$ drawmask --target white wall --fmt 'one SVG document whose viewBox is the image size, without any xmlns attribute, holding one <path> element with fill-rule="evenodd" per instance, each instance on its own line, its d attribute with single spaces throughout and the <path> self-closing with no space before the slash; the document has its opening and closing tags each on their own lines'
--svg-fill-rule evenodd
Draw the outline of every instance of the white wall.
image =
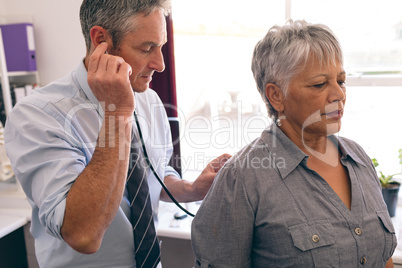
<svg viewBox="0 0 402 268">
<path fill-rule="evenodd" d="M 4 0 L 0 0 L 0 16 L 3 16 L 4 14 Z"/>
<path fill-rule="evenodd" d="M 81 31 L 79 19 L 79 10 L 82 0 L 0 0 L 0 17 L 3 17 L 3 21 L 13 21 L 21 22 L 21 20 L 25 20 L 34 24 L 37 59 L 37 63 L 40 79 L 40 84 L 45 85 L 54 80 L 68 73 L 76 67 L 81 59 L 85 56 L 85 43 Z"/>
</svg>

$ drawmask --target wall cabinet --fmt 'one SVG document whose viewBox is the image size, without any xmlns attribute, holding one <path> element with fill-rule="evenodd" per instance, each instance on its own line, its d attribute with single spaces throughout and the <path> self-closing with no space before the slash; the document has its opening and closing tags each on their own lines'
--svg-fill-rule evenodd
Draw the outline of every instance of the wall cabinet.
<svg viewBox="0 0 402 268">
<path fill-rule="evenodd" d="M 14 84 L 23 85 L 27 84 L 34 85 L 39 83 L 39 76 L 37 71 L 28 72 L 22 71 L 12 72 L 8 72 L 7 69 L 6 59 L 3 42 L 3 38 L 2 33 L 0 28 L 0 79 L 2 91 L 2 102 L 4 106 L 6 116 L 12 109 L 13 105 L 10 88 L 10 83 Z"/>
<path fill-rule="evenodd" d="M 34 246 L 34 240 L 29 231 L 30 223 L 20 228 L 0 239 L 0 267 L 33 268 L 39 268 L 35 257 Z M 10 84 L 20 87 L 27 88 L 23 85 L 37 85 L 39 81 L 38 71 L 31 71 L 27 72 L 23 71 L 9 72 L 7 70 L 6 60 L 5 56 L 2 33 L 0 28 L 0 77 L 1 95 L 0 104 L 1 102 L 0 116 L 4 124 L 5 118 L 12 109 L 13 104 Z M 4 108 L 5 114 L 2 114 Z"/>
</svg>

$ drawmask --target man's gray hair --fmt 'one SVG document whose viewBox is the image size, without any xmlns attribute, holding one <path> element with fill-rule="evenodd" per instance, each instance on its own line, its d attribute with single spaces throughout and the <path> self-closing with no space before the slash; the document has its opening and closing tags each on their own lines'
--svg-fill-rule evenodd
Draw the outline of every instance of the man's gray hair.
<svg viewBox="0 0 402 268">
<path fill-rule="evenodd" d="M 265 88 L 268 83 L 276 84 L 283 92 L 286 97 L 289 81 L 303 69 L 312 56 L 316 57 L 321 64 L 334 64 L 337 60 L 343 65 L 343 56 L 340 44 L 334 34 L 327 26 L 319 24 L 311 24 L 304 21 L 295 21 L 289 20 L 285 25 L 281 26 L 276 25 L 271 28 L 263 39 L 259 41 L 255 47 L 253 55 L 251 68 L 259 91 L 263 99 L 267 106 L 269 116 L 276 121 L 279 115 L 269 102 L 265 93 Z"/>
<path fill-rule="evenodd" d="M 120 44 L 124 36 L 129 32 L 133 30 L 132 19 L 135 15 L 142 14 L 147 15 L 156 9 L 162 9 L 167 16 L 171 10 L 171 4 L 170 0 L 84 0 L 81 5 L 80 12 L 80 19 L 82 31 L 84 36 L 87 50 L 89 53 L 91 46 L 90 29 L 94 26 L 100 26 L 104 28 L 108 31 L 112 38 L 114 48 L 117 48 Z"/>
</svg>

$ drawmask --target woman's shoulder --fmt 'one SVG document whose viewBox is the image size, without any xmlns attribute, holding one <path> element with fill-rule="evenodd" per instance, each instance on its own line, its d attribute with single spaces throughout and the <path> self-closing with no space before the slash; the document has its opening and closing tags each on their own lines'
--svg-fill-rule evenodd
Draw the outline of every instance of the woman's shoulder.
<svg viewBox="0 0 402 268">
<path fill-rule="evenodd" d="M 224 167 L 226 170 L 227 174 L 234 175 L 234 173 L 238 174 L 235 177 L 247 178 L 250 179 L 252 178 L 256 179 L 264 177 L 271 172 L 276 175 L 275 167 L 276 168 L 275 156 L 272 154 L 267 146 L 261 138 L 258 138 L 253 141 L 241 149 L 228 160 Z M 265 176 L 259 176 L 263 174 Z"/>
</svg>

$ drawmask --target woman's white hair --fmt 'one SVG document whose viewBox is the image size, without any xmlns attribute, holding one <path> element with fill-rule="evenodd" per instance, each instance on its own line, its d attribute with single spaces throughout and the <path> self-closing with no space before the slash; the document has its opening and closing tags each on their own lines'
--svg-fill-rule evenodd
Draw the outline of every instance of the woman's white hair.
<svg viewBox="0 0 402 268">
<path fill-rule="evenodd" d="M 311 24 L 301 20 L 294 21 L 290 20 L 284 25 L 280 26 L 276 25 L 271 28 L 263 39 L 259 41 L 255 47 L 252 60 L 252 70 L 258 90 L 267 106 L 269 116 L 275 120 L 278 118 L 278 112 L 273 108 L 265 94 L 265 88 L 268 83 L 276 84 L 280 88 L 286 96 L 289 81 L 302 70 L 312 56 L 316 57 L 321 64 L 333 64 L 337 61 L 343 64 L 343 57 L 341 47 L 337 39 L 331 30 L 327 26 L 320 24 Z"/>
</svg>

